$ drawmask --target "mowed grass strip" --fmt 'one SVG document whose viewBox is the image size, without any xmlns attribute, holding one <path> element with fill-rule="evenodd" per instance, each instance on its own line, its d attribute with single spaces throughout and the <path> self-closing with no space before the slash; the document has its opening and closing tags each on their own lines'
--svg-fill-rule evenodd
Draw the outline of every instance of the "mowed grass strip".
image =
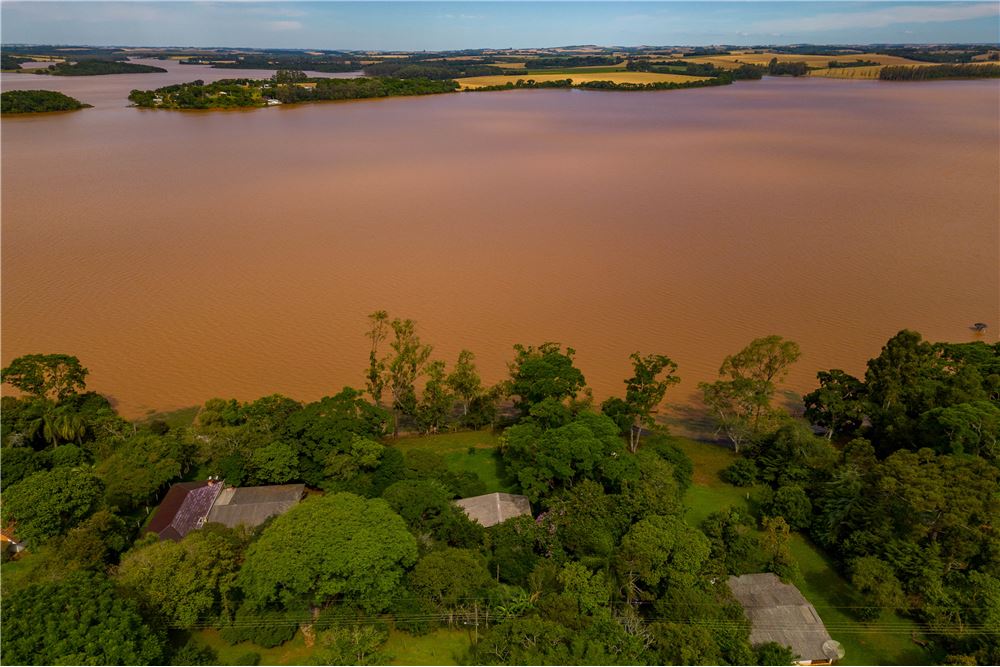
<svg viewBox="0 0 1000 667">
<path fill-rule="evenodd" d="M 679 83 L 686 83 L 703 80 L 708 77 L 701 77 L 643 72 L 615 71 L 606 73 L 557 73 L 491 76 L 464 78 L 455 80 L 460 84 L 462 90 L 472 90 L 485 87 L 502 86 L 508 83 L 514 84 L 519 80 L 533 80 L 537 82 L 554 81 L 570 79 L 576 84 L 597 81 L 609 81 L 615 83 L 629 83 L 642 84 L 668 82 Z"/>
<path fill-rule="evenodd" d="M 458 665 L 471 646 L 471 638 L 468 630 L 441 628 L 425 635 L 417 636 L 393 629 L 390 633 L 388 641 L 380 649 L 389 656 L 391 665 Z"/>
</svg>

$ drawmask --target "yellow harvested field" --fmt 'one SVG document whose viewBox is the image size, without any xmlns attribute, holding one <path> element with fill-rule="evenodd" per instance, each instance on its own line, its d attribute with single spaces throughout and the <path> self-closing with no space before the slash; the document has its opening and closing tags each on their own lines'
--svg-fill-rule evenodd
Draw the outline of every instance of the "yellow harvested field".
<svg viewBox="0 0 1000 667">
<path fill-rule="evenodd" d="M 828 68 L 812 70 L 808 72 L 808 76 L 830 78 L 853 79 L 877 79 L 883 66 L 870 66 L 868 67 L 836 68 L 832 69 Z"/>
<path fill-rule="evenodd" d="M 767 65 L 774 57 L 780 62 L 805 62 L 812 67 L 824 67 L 831 61 L 850 62 L 856 60 L 864 60 L 876 62 L 882 65 L 917 65 L 922 63 L 904 58 L 895 56 L 867 53 L 848 54 L 835 56 L 827 55 L 813 55 L 783 54 L 766 52 L 764 53 L 743 53 L 726 55 L 684 58 L 693 62 L 712 63 L 719 67 L 735 68 L 742 64 Z"/>
<path fill-rule="evenodd" d="M 525 69 L 527 63 L 523 62 L 513 62 L 499 61 L 492 64 L 495 66 L 500 67 L 506 69 Z"/>
<path fill-rule="evenodd" d="M 700 77 L 670 74 L 622 71 L 605 73 L 554 74 L 508 75 L 475 77 L 456 79 L 462 90 L 469 90 L 486 87 L 504 85 L 508 83 L 515 83 L 520 79 L 540 82 L 570 79 L 575 83 L 580 83 L 596 81 L 611 81 L 615 83 L 630 83 L 643 84 L 665 82 L 683 83 L 703 80 L 708 77 Z"/>
</svg>

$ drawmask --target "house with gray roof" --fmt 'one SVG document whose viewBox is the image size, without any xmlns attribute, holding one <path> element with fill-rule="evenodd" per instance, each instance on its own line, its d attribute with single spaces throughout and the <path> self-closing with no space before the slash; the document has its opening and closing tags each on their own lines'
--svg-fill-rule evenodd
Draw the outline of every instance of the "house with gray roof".
<svg viewBox="0 0 1000 667">
<path fill-rule="evenodd" d="M 457 500 L 454 502 L 467 513 L 470 519 L 479 523 L 485 527 L 492 526 L 514 517 L 523 515 L 532 516 L 530 504 L 527 496 L 502 493 L 494 493 L 485 495 Z"/>
<path fill-rule="evenodd" d="M 296 484 L 241 488 L 227 487 L 223 482 L 210 479 L 203 482 L 184 482 L 172 485 L 157 509 L 145 532 L 158 534 L 161 539 L 181 540 L 191 531 L 202 527 L 209 522 L 220 523 L 231 528 L 241 525 L 253 528 L 260 525 L 270 517 L 284 513 L 300 501 L 305 491 L 304 484 Z"/>
<path fill-rule="evenodd" d="M 207 516 L 207 523 L 220 523 L 231 528 L 241 525 L 252 527 L 260 525 L 270 517 L 282 514 L 290 509 L 301 500 L 305 492 L 305 484 L 286 484 L 269 486 L 237 488 L 225 488 L 219 495 Z"/>
<path fill-rule="evenodd" d="M 734 596 L 743 608 L 751 625 L 750 644 L 757 645 L 772 642 L 789 647 L 796 656 L 795 665 L 831 665 L 845 655 L 840 643 L 831 638 L 815 608 L 795 586 L 783 583 L 773 572 L 728 577 L 728 584 Z"/>
</svg>

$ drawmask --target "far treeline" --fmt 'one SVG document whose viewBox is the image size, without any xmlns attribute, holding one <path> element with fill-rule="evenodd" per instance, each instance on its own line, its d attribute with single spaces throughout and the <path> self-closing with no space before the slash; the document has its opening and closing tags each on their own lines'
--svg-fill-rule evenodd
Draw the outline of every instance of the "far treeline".
<svg viewBox="0 0 1000 667">
<path fill-rule="evenodd" d="M 217 69 L 250 69 L 303 70 L 331 73 L 351 72 L 361 69 L 361 64 L 357 61 L 342 57 L 329 55 L 281 54 L 254 54 L 250 55 L 242 55 L 232 58 L 213 59 L 209 57 L 189 58 L 179 61 L 182 64 L 208 64 Z"/>
<path fill-rule="evenodd" d="M 1000 78 L 1000 65 L 994 64 L 942 64 L 944 65 L 920 66 L 887 66 L 882 68 L 879 73 L 879 79 L 894 81 L 914 81 L 940 79 L 980 78 Z"/>
<path fill-rule="evenodd" d="M 59 92 L 43 90 L 13 90 L 0 93 L 0 113 L 5 115 L 12 114 L 22 114 L 77 110 L 91 106 Z"/>
<path fill-rule="evenodd" d="M 647 59 L 629 59 L 626 65 L 626 71 L 637 71 L 705 77 L 713 77 L 723 79 L 728 83 L 734 80 L 752 80 L 761 79 L 768 71 L 767 67 L 748 64 L 744 64 L 732 69 L 720 68 L 711 63 L 700 63 L 681 60 L 673 60 L 661 62 L 652 62 Z"/>
<path fill-rule="evenodd" d="M 378 77 L 390 77 L 403 79 L 424 78 L 434 80 L 442 80 L 480 76 L 501 75 L 505 72 L 499 67 L 483 63 L 479 61 L 434 61 L 402 59 L 392 59 L 364 66 L 364 72 L 367 76 Z"/>
<path fill-rule="evenodd" d="M 104 397 L 86 390 L 87 369 L 70 355 L 26 355 L 0 371 L 3 380 L 22 394 L 2 398 L 2 519 L 29 548 L 4 569 L 1 660 L 10 664 L 219 664 L 203 630 L 227 645 L 278 647 L 302 631 L 313 643 L 306 658 L 316 664 L 387 664 L 389 635 L 412 637 L 445 628 L 471 630 L 462 664 L 791 664 L 796 657 L 787 646 L 749 643 L 750 625 L 725 583 L 729 575 L 770 571 L 787 581 L 799 578 L 790 545 L 796 533 L 814 540 L 848 581 L 839 609 L 853 620 L 830 629 L 832 635 L 859 631 L 876 642 L 883 633 L 903 632 L 894 612 L 916 622 L 905 627 L 931 664 L 1000 664 L 1000 493 L 1000 343 L 930 343 L 906 329 L 890 339 L 859 378 L 835 368 L 818 373 L 819 387 L 804 398 L 804 418 L 792 415 L 778 399 L 781 384 L 800 354 L 798 344 L 775 335 L 759 338 L 723 360 L 716 380 L 698 385 L 715 427 L 739 455 L 723 475 L 754 499 L 747 507 L 722 507 L 695 525 L 685 515 L 685 492 L 700 471 L 663 425 L 662 402 L 679 379 L 677 364 L 663 354 L 634 353 L 622 393 L 595 405 L 572 349 L 554 342 L 514 346 L 507 376 L 492 386 L 482 382 L 472 351 L 462 350 L 450 368 L 421 337 L 415 322 L 378 311 L 368 316 L 365 391 L 349 388 L 307 404 L 278 394 L 247 402 L 211 398 L 190 423 L 124 421 Z M 171 483 L 219 475 L 232 485 L 304 483 L 313 491 L 301 504 L 250 532 L 209 524 L 177 542 L 139 536 L 139 528 Z M 489 427 L 506 489 L 529 496 L 533 512 L 484 529 L 451 501 L 487 492 L 485 479 L 467 469 L 457 472 L 420 437 L 394 438 L 409 430 L 429 433 Z M 252 649 L 237 661 L 257 665 L 262 656 Z"/>
</svg>

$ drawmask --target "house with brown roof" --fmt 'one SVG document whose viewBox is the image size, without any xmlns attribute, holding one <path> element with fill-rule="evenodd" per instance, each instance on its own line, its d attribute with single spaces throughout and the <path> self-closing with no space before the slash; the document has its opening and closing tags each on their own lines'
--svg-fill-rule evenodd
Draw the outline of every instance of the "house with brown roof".
<svg viewBox="0 0 1000 667">
<path fill-rule="evenodd" d="M 831 665 L 845 655 L 840 643 L 831 638 L 815 608 L 795 586 L 783 583 L 773 572 L 728 577 L 728 585 L 734 596 L 743 608 L 751 625 L 750 644 L 757 645 L 772 642 L 789 647 L 796 656 L 795 665 Z"/>
<path fill-rule="evenodd" d="M 184 482 L 172 485 L 157 509 L 145 532 L 157 533 L 161 539 L 180 540 L 191 531 L 200 528 L 210 522 L 220 523 L 232 528 L 241 525 L 255 528 L 272 516 L 284 513 L 300 501 L 304 494 L 305 486 L 301 484 L 238 488 L 228 487 L 222 481 L 209 480 L 204 482 Z"/>
<path fill-rule="evenodd" d="M 531 516 L 532 513 L 529 500 L 526 496 L 503 493 L 493 493 L 485 495 L 457 500 L 454 502 L 467 513 L 470 519 L 479 523 L 485 527 L 492 526 L 514 517 L 524 515 Z"/>
<path fill-rule="evenodd" d="M 222 482 L 211 480 L 201 482 L 181 482 L 171 486 L 147 527 L 146 532 L 157 533 L 161 539 L 170 539 L 178 542 L 191 531 L 203 527 L 206 518 L 223 486 Z"/>
</svg>

